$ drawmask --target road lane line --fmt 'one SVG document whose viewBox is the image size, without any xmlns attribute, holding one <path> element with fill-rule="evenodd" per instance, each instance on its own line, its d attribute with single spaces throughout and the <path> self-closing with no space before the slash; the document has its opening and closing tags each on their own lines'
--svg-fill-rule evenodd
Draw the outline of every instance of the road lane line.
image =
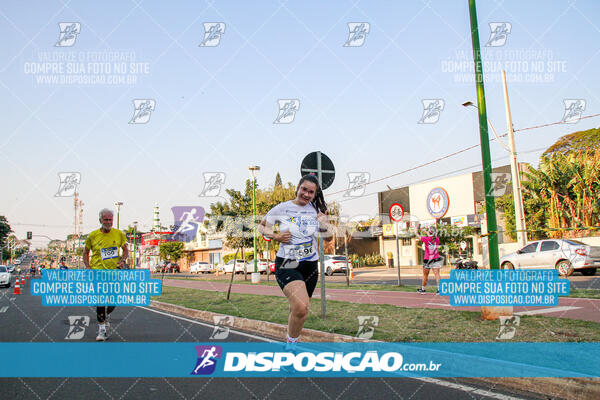
<svg viewBox="0 0 600 400">
<path fill-rule="evenodd" d="M 422 378 L 414 378 L 414 379 L 426 382 L 435 384 L 449 388 L 460 390 L 471 393 L 484 396 L 495 399 L 500 400 L 522 400 L 522 398 L 515 397 L 492 392 L 482 389 L 477 388 L 462 384 L 450 382 L 432 378 L 428 378 L 424 377 Z"/>
<path fill-rule="evenodd" d="M 533 315 L 549 313 L 564 311 L 568 311 L 582 308 L 583 307 L 563 306 L 561 307 L 555 307 L 536 310 L 534 310 L 518 312 L 512 313 L 515 315 Z"/>
<path fill-rule="evenodd" d="M 0 313 L 3 313 L 7 311 L 9 307 L 7 306 L 2 306 L 4 307 L 0 308 Z"/>
<path fill-rule="evenodd" d="M 211 328 L 213 328 L 216 326 L 214 324 L 210 324 L 190 319 L 172 314 L 167 313 L 149 308 L 140 306 L 139 308 L 147 310 L 156 313 L 175 318 L 200 325 Z M 267 342 L 277 342 L 277 341 L 270 339 L 254 335 L 239 331 L 230 328 L 229 331 L 235 333 L 239 335 L 245 336 Z"/>
</svg>

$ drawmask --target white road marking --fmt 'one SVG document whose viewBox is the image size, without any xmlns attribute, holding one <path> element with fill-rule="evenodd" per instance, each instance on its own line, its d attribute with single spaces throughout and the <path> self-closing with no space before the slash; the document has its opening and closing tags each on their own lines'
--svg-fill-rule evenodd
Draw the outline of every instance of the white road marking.
<svg viewBox="0 0 600 400">
<path fill-rule="evenodd" d="M 5 307 L 0 308 L 0 313 L 3 313 L 7 311 L 9 307 L 7 306 L 3 306 Z"/>
<path fill-rule="evenodd" d="M 17 298 L 16 297 L 12 297 L 8 300 L 13 301 Z"/>
<path fill-rule="evenodd" d="M 564 306 L 560 307 L 556 307 L 534 310 L 518 312 L 514 313 L 514 315 L 533 315 L 549 313 L 564 311 L 568 311 L 582 308 L 583 307 Z"/>
<path fill-rule="evenodd" d="M 495 399 L 502 400 L 522 400 L 522 398 L 519 398 L 492 392 L 486 390 L 480 389 L 462 384 L 450 382 L 442 380 L 431 378 L 427 378 L 413 378 L 419 380 L 426 382 L 435 384 L 446 387 L 464 391 L 479 395 L 484 396 Z"/>
<path fill-rule="evenodd" d="M 424 304 L 433 305 L 446 306 L 451 307 L 451 305 L 446 303 L 426 303 Z"/>
<path fill-rule="evenodd" d="M 167 313 L 149 308 L 145 307 L 138 307 L 143 309 L 163 315 L 170 317 L 175 318 L 182 320 L 200 325 L 211 328 L 214 328 L 214 324 L 210 324 L 194 320 L 179 316 Z M 229 331 L 240 335 L 260 340 L 267 342 L 277 342 L 277 341 L 270 339 L 242 332 L 232 329 Z"/>
</svg>

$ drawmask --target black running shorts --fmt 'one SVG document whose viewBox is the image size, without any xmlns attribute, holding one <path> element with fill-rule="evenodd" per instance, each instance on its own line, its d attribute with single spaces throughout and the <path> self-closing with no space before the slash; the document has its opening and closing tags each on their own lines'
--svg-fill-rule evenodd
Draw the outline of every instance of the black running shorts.
<svg viewBox="0 0 600 400">
<path fill-rule="evenodd" d="M 289 283 L 296 280 L 300 280 L 305 282 L 306 287 L 309 298 L 311 298 L 318 281 L 318 261 L 303 261 L 297 262 L 294 260 L 288 260 L 280 257 L 276 257 L 275 262 L 275 275 L 278 283 L 282 290 Z M 293 265 L 296 268 L 292 268 Z"/>
</svg>

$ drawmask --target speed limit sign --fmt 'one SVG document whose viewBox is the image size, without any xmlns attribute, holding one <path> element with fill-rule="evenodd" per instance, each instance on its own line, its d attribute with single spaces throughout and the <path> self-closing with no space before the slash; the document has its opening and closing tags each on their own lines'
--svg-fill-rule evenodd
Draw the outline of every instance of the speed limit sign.
<svg viewBox="0 0 600 400">
<path fill-rule="evenodd" d="M 394 203 L 390 206 L 389 211 L 389 215 L 392 221 L 395 222 L 400 222 L 402 219 L 404 214 L 404 210 L 402 206 L 398 203 Z"/>
</svg>

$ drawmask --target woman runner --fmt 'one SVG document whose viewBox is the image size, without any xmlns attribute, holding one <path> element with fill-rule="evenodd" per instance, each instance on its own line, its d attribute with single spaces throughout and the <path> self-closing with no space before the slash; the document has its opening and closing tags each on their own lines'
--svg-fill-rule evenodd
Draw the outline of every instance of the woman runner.
<svg viewBox="0 0 600 400">
<path fill-rule="evenodd" d="M 264 236 L 273 238 L 281 243 L 280 247 L 276 255 L 275 266 L 275 275 L 278 283 L 289 302 L 290 312 L 289 316 L 286 349 L 293 349 L 298 340 L 309 311 L 310 300 L 318 280 L 318 259 L 316 235 L 319 231 L 324 232 L 328 227 L 327 208 L 322 191 L 316 177 L 312 175 L 304 175 L 299 182 L 296 191 L 296 198 L 279 204 L 271 209 L 259 225 L 258 229 Z M 272 228 L 279 223 L 279 232 L 275 233 Z"/>
<path fill-rule="evenodd" d="M 426 293 L 426 288 L 428 280 L 430 269 L 433 269 L 437 284 L 439 285 L 440 277 L 440 271 L 443 261 L 439 254 L 438 249 L 440 243 L 440 239 L 437 235 L 436 228 L 431 226 L 428 231 L 429 236 L 424 236 L 420 238 L 421 241 L 424 245 L 425 249 L 423 271 L 422 286 L 416 291 L 420 293 Z M 439 294 L 439 289 L 435 292 Z"/>
</svg>

